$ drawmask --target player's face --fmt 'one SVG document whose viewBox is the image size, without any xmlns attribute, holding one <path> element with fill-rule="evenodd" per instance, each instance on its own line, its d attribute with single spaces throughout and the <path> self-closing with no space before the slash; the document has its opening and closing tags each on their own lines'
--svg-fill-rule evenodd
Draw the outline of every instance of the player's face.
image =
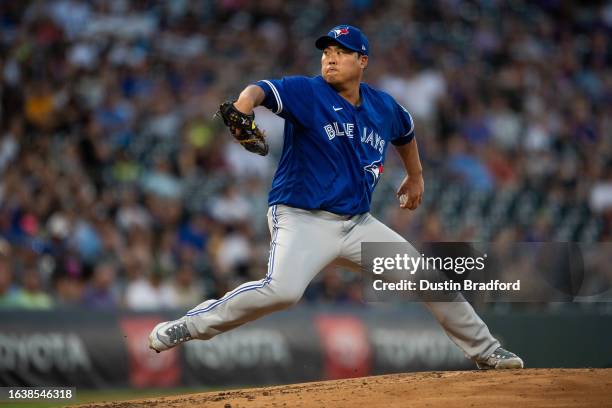
<svg viewBox="0 0 612 408">
<path fill-rule="evenodd" d="M 321 62 L 321 73 L 323 78 L 329 83 L 333 85 L 337 85 L 360 79 L 363 71 L 367 64 L 367 57 L 337 45 L 330 45 L 323 50 Z"/>
</svg>

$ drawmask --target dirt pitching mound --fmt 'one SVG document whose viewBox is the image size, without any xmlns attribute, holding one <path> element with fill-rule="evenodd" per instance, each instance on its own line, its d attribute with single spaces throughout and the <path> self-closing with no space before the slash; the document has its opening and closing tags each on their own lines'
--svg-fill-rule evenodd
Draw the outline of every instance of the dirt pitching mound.
<svg viewBox="0 0 612 408">
<path fill-rule="evenodd" d="M 387 375 L 341 380 L 206 393 L 111 403 L 82 405 L 89 408 L 207 407 L 232 408 L 277 407 L 329 408 L 412 407 L 447 408 L 452 406 L 473 407 L 511 406 L 530 407 L 607 407 L 612 403 L 612 369 L 526 369 L 524 370 L 431 372 Z"/>
</svg>

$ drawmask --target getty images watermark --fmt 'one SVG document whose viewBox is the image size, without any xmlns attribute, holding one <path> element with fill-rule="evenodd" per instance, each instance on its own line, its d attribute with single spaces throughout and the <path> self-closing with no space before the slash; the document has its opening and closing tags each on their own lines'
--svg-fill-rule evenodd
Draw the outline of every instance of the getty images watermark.
<svg viewBox="0 0 612 408">
<path fill-rule="evenodd" d="M 417 279 L 403 279 L 387 281 L 380 279 L 375 279 L 372 284 L 374 290 L 379 291 L 394 290 L 405 291 L 484 291 L 497 290 L 506 291 L 510 290 L 520 291 L 521 279 L 511 282 L 502 282 L 498 279 L 493 279 L 485 282 L 481 282 L 469 279 L 458 279 L 467 272 L 485 270 L 486 253 L 481 256 L 461 256 L 457 257 L 445 256 L 427 256 L 423 254 L 416 256 L 412 253 L 397 254 L 393 257 L 373 257 L 372 273 L 379 276 L 387 271 L 401 271 L 413 276 L 419 271 L 424 272 L 440 272 L 453 273 L 457 275 L 457 279 L 440 279 L 439 275 L 429 277 L 425 274 Z"/>
<path fill-rule="evenodd" d="M 406 243 L 364 243 L 362 245 L 362 267 L 364 279 L 364 296 L 367 301 L 408 300 L 449 301 L 464 300 L 464 296 L 474 300 L 489 302 L 612 302 L 612 280 L 611 265 L 612 243 L 469 243 L 455 242 L 410 244 Z"/>
</svg>

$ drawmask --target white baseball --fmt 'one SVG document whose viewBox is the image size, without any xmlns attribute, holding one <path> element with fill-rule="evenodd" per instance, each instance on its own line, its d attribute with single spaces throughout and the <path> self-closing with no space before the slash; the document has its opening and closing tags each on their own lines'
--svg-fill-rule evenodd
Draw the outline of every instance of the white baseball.
<svg viewBox="0 0 612 408">
<path fill-rule="evenodd" d="M 408 197 L 406 194 L 402 194 L 399 198 L 400 204 L 403 206 L 407 203 Z"/>
</svg>

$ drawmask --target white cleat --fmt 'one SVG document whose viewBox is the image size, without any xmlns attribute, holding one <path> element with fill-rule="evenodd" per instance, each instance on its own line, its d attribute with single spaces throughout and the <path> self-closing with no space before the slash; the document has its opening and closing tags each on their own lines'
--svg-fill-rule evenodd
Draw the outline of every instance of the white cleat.
<svg viewBox="0 0 612 408">
<path fill-rule="evenodd" d="M 490 369 L 520 369 L 524 367 L 523 360 L 515 354 L 500 347 L 493 352 L 490 356 L 483 360 L 477 360 L 475 361 L 478 368 L 483 370 Z"/>
<path fill-rule="evenodd" d="M 171 349 L 179 344 L 193 339 L 193 337 L 189 331 L 185 320 L 181 318 L 177 320 L 159 323 L 159 324 L 155 326 L 149 336 L 149 348 L 159 353 Z"/>
</svg>

